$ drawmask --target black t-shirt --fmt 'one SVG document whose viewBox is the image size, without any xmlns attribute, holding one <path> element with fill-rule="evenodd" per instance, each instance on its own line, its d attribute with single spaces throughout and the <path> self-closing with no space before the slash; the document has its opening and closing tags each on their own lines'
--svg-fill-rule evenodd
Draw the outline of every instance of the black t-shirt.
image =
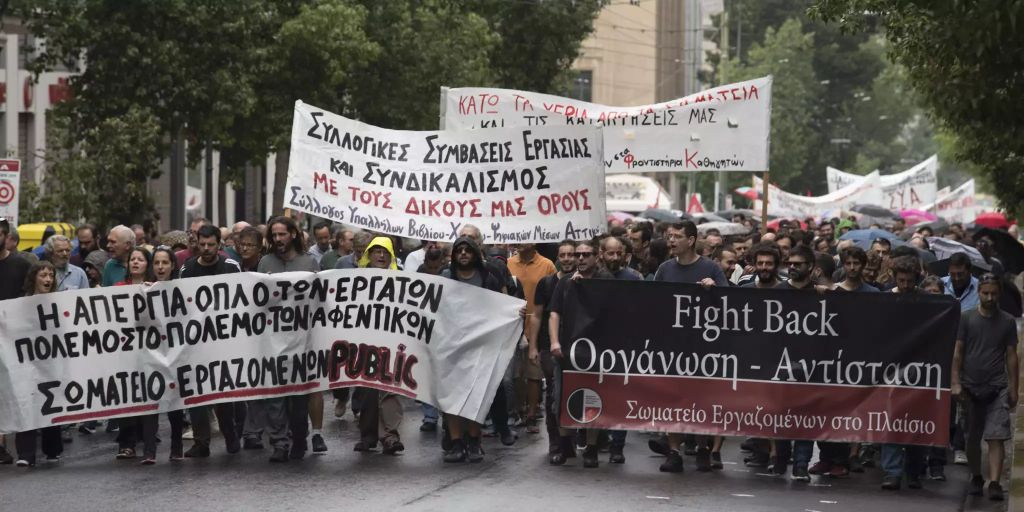
<svg viewBox="0 0 1024 512">
<path fill-rule="evenodd" d="M 983 386 L 1006 387 L 1008 380 L 1006 366 L 1006 356 L 1007 348 L 1015 347 L 1017 342 L 1017 332 L 1015 320 L 1007 313 L 997 309 L 990 318 L 981 315 L 979 309 L 975 308 L 962 313 L 957 337 L 964 345 L 961 379 L 964 386 L 970 390 Z"/>
<path fill-rule="evenodd" d="M 179 278 L 201 277 L 240 272 L 240 267 L 238 263 L 231 259 L 218 255 L 217 263 L 210 265 L 203 265 L 198 262 L 198 257 L 189 258 L 182 267 Z"/>
<path fill-rule="evenodd" d="M 537 344 L 538 350 L 546 350 L 550 349 L 550 338 L 548 327 L 551 309 L 550 309 L 552 300 L 559 281 L 557 274 L 551 274 L 542 278 L 538 283 L 535 290 L 535 294 L 534 303 L 542 307 L 540 321 L 541 322 L 538 334 Z"/>
<path fill-rule="evenodd" d="M 24 293 L 25 280 L 31 265 L 26 259 L 17 254 L 12 252 L 7 257 L 0 261 L 0 300 L 4 300 L 22 297 Z"/>
</svg>

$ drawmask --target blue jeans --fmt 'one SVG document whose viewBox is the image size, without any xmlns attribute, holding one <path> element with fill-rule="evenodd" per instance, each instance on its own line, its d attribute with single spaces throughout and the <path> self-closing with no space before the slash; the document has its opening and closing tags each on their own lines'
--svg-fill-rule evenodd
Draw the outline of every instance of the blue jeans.
<svg viewBox="0 0 1024 512">
<path fill-rule="evenodd" d="M 793 442 L 793 452 L 792 454 L 794 467 L 808 468 L 813 454 L 814 441 L 798 440 Z"/>
<path fill-rule="evenodd" d="M 621 446 L 625 444 L 626 437 L 628 432 L 624 430 L 610 430 L 609 433 L 612 445 Z"/>
<path fill-rule="evenodd" d="M 438 409 L 430 405 L 425 403 L 421 403 L 421 407 L 423 414 L 423 423 L 428 423 L 437 424 L 439 417 L 439 413 Z"/>
<path fill-rule="evenodd" d="M 905 468 L 906 474 L 914 476 L 920 475 L 925 463 L 925 458 L 929 450 L 928 447 L 907 445 L 889 444 L 883 444 L 881 451 L 881 464 L 886 477 L 902 477 Z"/>
</svg>

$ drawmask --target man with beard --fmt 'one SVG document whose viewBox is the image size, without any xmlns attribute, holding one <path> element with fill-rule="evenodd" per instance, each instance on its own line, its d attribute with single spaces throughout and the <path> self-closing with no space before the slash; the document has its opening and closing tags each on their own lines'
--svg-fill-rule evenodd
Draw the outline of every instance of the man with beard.
<svg viewBox="0 0 1024 512">
<path fill-rule="evenodd" d="M 77 244 L 73 247 L 69 262 L 77 266 L 82 267 L 88 254 L 99 249 L 97 233 L 97 228 L 91 224 L 83 224 L 77 228 L 76 232 Z"/>
<path fill-rule="evenodd" d="M 559 244 L 557 254 L 560 272 L 544 277 L 537 285 L 534 301 L 534 309 L 529 326 L 530 332 L 528 357 L 540 365 L 544 373 L 545 383 L 544 393 L 545 421 L 549 442 L 549 455 L 553 457 L 564 452 L 575 456 L 570 438 L 568 451 L 563 449 L 561 444 L 562 440 L 557 421 L 557 413 L 560 405 L 555 399 L 555 377 L 554 362 L 550 351 L 551 339 L 549 332 L 550 306 L 557 285 L 562 279 L 570 277 L 575 273 L 577 260 L 575 255 L 576 241 L 566 240 Z"/>
<path fill-rule="evenodd" d="M 65 236 L 56 234 L 49 237 L 44 245 L 44 255 L 54 265 L 56 272 L 56 291 L 64 291 L 90 288 L 89 281 L 85 271 L 69 262 L 71 251 L 71 241 Z"/>
<path fill-rule="evenodd" d="M 834 290 L 844 292 L 877 293 L 878 289 L 864 282 L 862 273 L 868 259 L 865 251 L 858 247 L 850 245 L 840 250 L 839 259 L 845 273 L 845 279 L 834 286 Z M 826 475 L 836 478 L 849 476 L 851 465 L 851 449 L 849 443 L 826 442 L 820 445 L 821 449 L 818 462 L 809 469 L 809 474 Z"/>
<path fill-rule="evenodd" d="M 218 254 L 221 241 L 221 232 L 217 227 L 207 224 L 198 228 L 196 235 L 196 255 L 184 262 L 179 274 L 181 278 L 206 277 L 241 272 L 237 262 Z M 194 444 L 184 455 L 189 458 L 198 458 L 210 456 L 211 429 L 208 406 L 189 408 L 189 415 L 192 423 Z M 239 436 L 235 426 L 234 403 L 223 403 L 212 406 L 225 440 L 227 452 L 233 454 L 238 452 L 240 448 Z"/>
<path fill-rule="evenodd" d="M 563 356 L 560 340 L 569 333 L 560 331 L 562 314 L 566 298 L 576 279 L 612 279 L 612 275 L 601 269 L 597 258 L 599 246 L 593 241 L 582 241 L 575 247 L 575 255 L 577 259 L 576 271 L 573 275 L 560 280 L 555 288 L 551 301 L 548 327 L 551 355 L 560 360 Z M 597 468 L 599 464 L 598 459 L 598 444 L 599 430 L 585 429 L 586 448 L 583 454 L 583 467 L 588 468 Z M 575 448 L 570 432 L 566 429 L 560 429 L 560 453 L 553 455 L 549 462 L 554 465 L 562 465 L 569 458 L 575 457 Z M 556 382 L 560 382 L 561 365 L 556 364 Z"/>
<path fill-rule="evenodd" d="M 507 264 L 508 269 L 519 282 L 523 290 L 524 297 L 527 301 L 527 311 L 532 313 L 534 309 L 534 301 L 537 283 L 544 277 L 556 273 L 556 269 L 551 260 L 537 253 L 535 244 L 519 244 L 517 253 L 509 258 Z M 533 434 L 540 433 L 536 418 L 541 392 L 541 383 L 544 376 L 540 365 L 529 359 L 527 351 L 519 351 L 516 356 L 520 357 L 523 365 L 527 391 L 527 406 L 526 429 L 527 433 Z M 526 335 L 531 334 L 528 327 Z"/>
<path fill-rule="evenodd" d="M 461 235 L 452 245 L 452 255 L 450 267 L 442 272 L 442 276 L 467 284 L 502 293 L 506 291 L 499 278 L 492 274 L 485 265 L 483 255 L 473 238 Z M 481 425 L 474 421 L 457 416 L 445 415 L 445 421 L 451 441 L 451 445 L 444 455 L 444 462 L 452 463 L 465 461 L 474 462 L 482 462 L 484 454 L 481 445 Z"/>
<path fill-rule="evenodd" d="M 727 245 L 719 248 L 716 252 L 712 254 L 712 259 L 719 265 L 723 272 L 727 277 L 732 275 L 735 271 L 737 263 L 737 257 L 735 251 L 731 245 Z"/>
<path fill-rule="evenodd" d="M 649 256 L 649 247 L 652 237 L 652 231 L 650 223 L 644 222 L 642 223 L 635 223 L 628 228 L 627 234 L 633 250 L 633 257 L 630 262 L 630 267 L 636 270 L 640 271 L 644 262 L 646 262 Z"/>
<path fill-rule="evenodd" d="M 781 260 L 781 256 L 780 251 L 774 242 L 762 242 L 753 248 L 754 263 L 755 273 L 744 277 L 739 281 L 738 286 L 744 287 L 771 288 L 775 287 L 781 280 L 779 277 L 779 264 Z"/>
<path fill-rule="evenodd" d="M 885 472 L 881 486 L 883 490 L 900 490 L 904 474 L 906 474 L 908 487 L 912 489 L 920 489 L 922 486 L 920 478 L 928 451 L 927 447 L 886 443 L 881 446 L 881 460 L 882 468 Z M 919 293 L 917 286 L 920 270 L 920 264 L 914 257 L 904 256 L 894 259 L 892 266 L 895 277 L 895 286 L 891 292 L 906 295 L 911 295 Z"/>
<path fill-rule="evenodd" d="M 712 261 L 697 254 L 696 249 L 698 232 L 695 224 L 689 220 L 670 225 L 666 230 L 666 235 L 673 258 L 666 261 L 658 269 L 653 280 L 683 283 L 696 283 L 708 288 L 715 286 L 728 286 L 728 282 L 719 266 Z M 668 434 L 669 452 L 659 470 L 666 472 L 683 472 L 683 462 L 679 450 L 683 440 L 683 434 L 672 433 Z M 706 436 L 697 436 L 698 448 L 696 458 L 698 472 L 712 470 L 711 458 Z"/>
<path fill-rule="evenodd" d="M 967 414 L 968 436 L 966 449 L 969 469 L 972 476 L 969 489 L 970 495 L 982 495 L 985 480 L 981 470 L 981 440 L 988 445 L 989 498 L 994 501 L 1004 500 L 1003 490 L 999 482 L 1002 474 L 1005 441 L 1011 439 L 1012 432 L 1009 411 L 1017 408 L 1019 373 L 1017 351 L 1017 331 L 1014 318 L 1000 309 L 998 304 L 1002 284 L 998 276 L 990 273 L 980 277 L 978 287 L 979 307 L 962 313 L 954 353 L 951 375 L 951 393 L 965 402 Z"/>
<path fill-rule="evenodd" d="M 810 482 L 808 470 L 813 451 L 813 442 L 801 440 L 792 442 L 781 440 L 774 441 L 775 453 L 768 470 L 775 474 L 783 475 L 791 455 L 793 460 L 792 476 L 795 481 Z M 812 276 L 816 260 L 813 252 L 807 246 L 799 245 L 791 250 L 786 262 L 789 272 L 789 280 L 778 283 L 774 288 L 807 291 L 812 291 L 816 289 Z"/>
<path fill-rule="evenodd" d="M 308 416 L 308 395 L 293 395 L 288 397 L 274 397 L 249 402 L 248 418 L 252 419 L 252 426 L 247 425 L 246 431 L 265 430 L 274 449 L 269 461 L 277 463 L 285 462 L 289 459 L 300 459 L 304 457 L 307 448 Z M 267 227 L 274 250 L 260 259 L 257 272 L 271 274 L 295 271 L 316 272 L 319 268 L 314 259 L 305 253 L 300 230 L 291 218 L 280 216 L 271 219 Z"/>
</svg>

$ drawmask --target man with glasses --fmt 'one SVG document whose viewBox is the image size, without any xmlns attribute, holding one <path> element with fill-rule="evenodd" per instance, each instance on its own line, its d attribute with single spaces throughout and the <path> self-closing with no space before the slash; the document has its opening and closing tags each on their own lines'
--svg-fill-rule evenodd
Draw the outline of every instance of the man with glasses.
<svg viewBox="0 0 1024 512">
<path fill-rule="evenodd" d="M 550 348 L 552 356 L 559 359 L 563 357 L 561 341 L 567 333 L 560 331 L 561 325 L 560 321 L 568 291 L 576 279 L 613 279 L 613 276 L 601 268 L 597 258 L 599 246 L 595 241 L 582 241 L 575 247 L 576 265 L 576 272 L 560 280 L 554 290 L 550 305 L 549 324 Z M 599 451 L 597 443 L 600 431 L 595 429 L 585 429 L 586 448 L 583 454 L 583 467 L 588 468 L 597 468 Z M 560 453 L 551 457 L 550 462 L 555 465 L 564 464 L 567 459 L 575 457 L 575 447 L 568 429 L 560 429 Z M 556 375 L 560 375 L 560 366 L 556 371 Z"/>
<path fill-rule="evenodd" d="M 781 475 L 785 473 L 786 467 L 791 455 L 793 460 L 792 477 L 795 481 L 810 482 L 808 470 L 813 451 L 813 441 L 798 440 L 791 443 L 785 440 L 773 440 L 775 454 L 772 458 L 769 471 L 775 474 Z M 785 263 L 788 269 L 789 280 L 777 283 L 774 288 L 806 291 L 815 291 L 816 287 L 812 278 L 812 274 L 815 267 L 815 255 L 808 247 L 800 245 L 793 248 L 790 252 Z"/>
<path fill-rule="evenodd" d="M 670 225 L 666 230 L 666 236 L 672 258 L 661 264 L 653 280 L 682 283 L 696 283 L 708 288 L 715 286 L 729 286 L 722 269 L 714 262 L 696 253 L 698 231 L 695 224 L 689 220 Z M 679 450 L 683 440 L 683 434 L 672 433 L 668 434 L 669 450 L 666 460 L 659 469 L 665 472 L 683 472 L 683 462 Z M 698 471 L 710 471 L 712 468 L 710 452 L 707 445 L 707 436 L 697 436 L 698 449 L 696 462 Z"/>
<path fill-rule="evenodd" d="M 238 262 L 242 270 L 246 272 L 255 272 L 263 253 L 263 236 L 257 228 L 247 226 L 234 235 L 235 239 L 235 248 L 238 253 L 240 258 Z"/>
<path fill-rule="evenodd" d="M 981 440 L 986 441 L 988 448 L 989 498 L 994 501 L 1004 500 L 1004 494 L 1000 482 L 1003 466 L 1005 441 L 1011 439 L 1012 432 L 1009 411 L 1017 407 L 1019 377 L 1016 322 L 1012 316 L 1000 309 L 998 304 L 1002 284 L 995 274 L 985 274 L 978 282 L 979 304 L 977 308 L 962 313 L 951 370 L 951 394 L 964 402 L 967 413 L 968 437 L 966 449 L 969 469 L 972 476 L 969 489 L 970 495 L 982 495 L 985 479 L 982 473 Z"/>
</svg>

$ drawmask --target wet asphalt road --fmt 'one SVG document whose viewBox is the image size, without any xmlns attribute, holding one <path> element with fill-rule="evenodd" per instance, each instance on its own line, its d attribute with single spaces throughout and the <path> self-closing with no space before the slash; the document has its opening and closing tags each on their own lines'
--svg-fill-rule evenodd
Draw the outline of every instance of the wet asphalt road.
<svg viewBox="0 0 1024 512">
<path fill-rule="evenodd" d="M 881 491 L 878 468 L 842 480 L 814 479 L 810 485 L 759 473 L 743 466 L 737 440 L 728 440 L 724 451 L 725 471 L 696 473 L 692 457 L 687 457 L 685 474 L 663 474 L 656 470 L 662 459 L 647 450 L 647 434 L 629 433 L 626 465 L 609 465 L 603 453 L 601 468 L 584 470 L 579 459 L 559 468 L 547 464 L 545 435 L 521 435 L 515 447 L 503 447 L 495 438 L 484 439 L 485 461 L 479 464 L 442 464 L 438 433 L 419 433 L 419 408 L 408 407 L 402 430 L 406 453 L 396 457 L 352 452 L 358 433 L 350 412 L 341 420 L 328 418 L 324 430 L 330 452 L 281 465 L 268 464 L 269 450 L 225 454 L 221 437 L 215 438 L 211 458 L 169 463 L 167 442 L 160 446 L 157 466 L 143 467 L 136 461 L 115 461 L 114 434 L 75 435 L 61 462 L 27 469 L 0 465 L 0 511 L 36 511 L 221 510 L 316 511 L 343 510 L 436 510 L 599 511 L 630 510 L 883 512 L 999 511 L 1006 506 L 966 495 L 966 470 L 959 466 L 947 467 L 947 482 L 926 482 L 923 490 Z M 167 440 L 165 419 L 161 436 Z"/>
</svg>

